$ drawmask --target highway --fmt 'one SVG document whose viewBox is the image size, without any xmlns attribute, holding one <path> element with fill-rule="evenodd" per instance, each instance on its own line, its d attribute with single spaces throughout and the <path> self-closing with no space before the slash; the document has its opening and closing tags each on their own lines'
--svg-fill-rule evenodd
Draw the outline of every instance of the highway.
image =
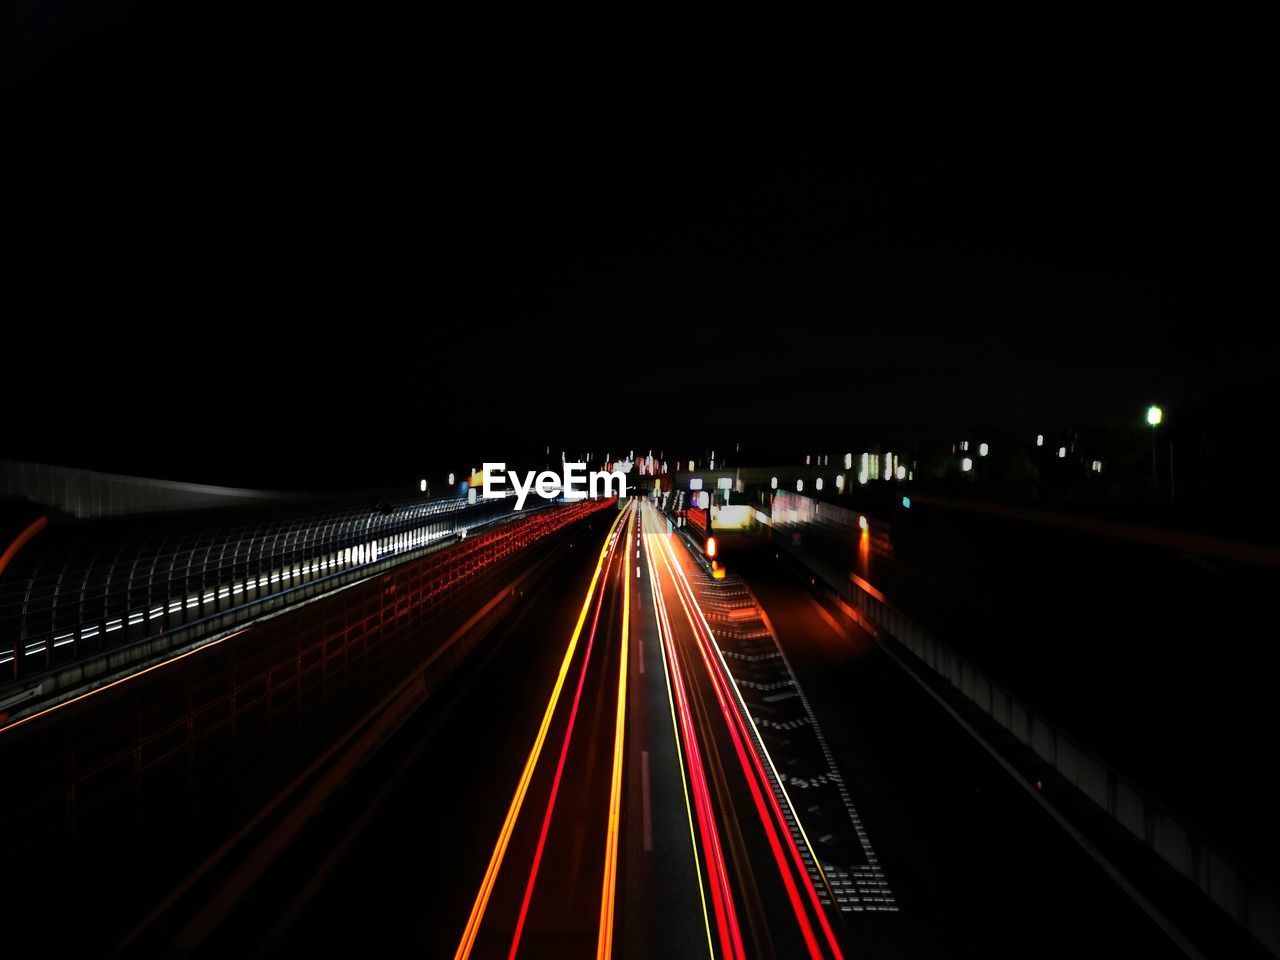
<svg viewBox="0 0 1280 960">
<path fill-rule="evenodd" d="M 113 895 L 121 956 L 171 951 L 208 956 L 381 949 L 394 955 L 466 958 L 823 958 L 920 956 L 1053 957 L 1128 952 L 1146 957 L 1179 956 L 1172 942 L 967 733 L 831 600 L 762 540 L 729 547 L 711 565 L 645 500 L 628 500 L 593 515 L 548 549 L 513 568 L 520 597 L 427 698 L 377 714 L 353 729 L 351 746 L 273 816 L 242 828 L 224 864 L 152 877 L 134 904 L 123 884 Z"/>
<path fill-rule="evenodd" d="M 378 942 L 396 952 L 461 957 L 641 957 L 1068 956 L 1113 949 L 1154 957 L 1179 955 L 1159 930 L 979 747 L 864 634 L 763 547 L 730 553 L 727 566 L 744 575 L 811 706 L 892 888 L 883 908 L 834 908 L 829 848 L 802 828 L 812 814 L 796 780 L 771 776 L 776 764 L 802 762 L 764 752 L 753 711 L 747 711 L 708 623 L 706 579 L 688 548 L 652 507 L 630 505 L 581 543 L 519 616 L 441 696 L 352 790 L 354 796 L 302 835 L 296 881 L 271 886 L 302 890 L 302 900 L 272 907 L 268 944 L 298 950 L 359 946 L 376 930 Z M 250 923 L 249 943 L 264 932 Z"/>
<path fill-rule="evenodd" d="M 272 888 L 292 888 L 307 875 L 305 903 L 281 903 L 266 911 L 288 918 L 265 934 L 266 942 L 302 949 L 363 943 L 373 923 L 382 942 L 435 957 L 843 956 L 839 916 L 820 905 L 782 808 L 763 773 L 769 761 L 757 753 L 689 581 L 692 559 L 653 509 L 632 503 L 596 541 L 581 544 L 509 630 L 476 656 L 483 662 L 441 695 L 440 702 L 387 753 L 413 757 L 407 765 L 371 764 L 367 784 L 353 784 L 353 794 L 373 799 L 341 805 L 303 833 L 292 878 L 281 875 Z M 240 917 L 244 929 L 220 945 L 246 946 L 265 935 L 260 925 Z"/>
</svg>

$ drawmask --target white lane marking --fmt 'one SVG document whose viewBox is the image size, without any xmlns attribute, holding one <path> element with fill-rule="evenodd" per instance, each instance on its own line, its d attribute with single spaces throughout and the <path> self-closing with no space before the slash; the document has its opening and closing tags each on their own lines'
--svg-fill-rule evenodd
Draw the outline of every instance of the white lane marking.
<svg viewBox="0 0 1280 960">
<path fill-rule="evenodd" d="M 647 853 L 653 850 L 650 798 L 649 753 L 641 750 L 642 798 L 643 848 Z"/>
</svg>

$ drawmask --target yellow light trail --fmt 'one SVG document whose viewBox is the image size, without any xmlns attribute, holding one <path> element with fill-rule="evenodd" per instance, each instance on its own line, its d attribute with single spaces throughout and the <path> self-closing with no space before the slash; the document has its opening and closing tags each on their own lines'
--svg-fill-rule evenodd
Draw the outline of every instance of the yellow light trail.
<svg viewBox="0 0 1280 960">
<path fill-rule="evenodd" d="M 655 614 L 655 621 L 663 654 L 662 660 L 670 713 L 684 798 L 701 904 L 708 949 L 708 956 L 713 960 L 715 956 L 713 937 L 708 909 L 687 778 L 676 715 L 676 711 L 667 661 L 669 639 L 669 623 L 665 634 L 664 627 L 666 620 L 665 610 L 660 608 L 657 568 L 653 559 L 652 545 L 645 556 L 650 576 L 651 593 Z M 647 539 L 651 544 L 654 537 L 666 536 L 647 513 L 642 515 L 648 519 L 650 529 Z"/>
<path fill-rule="evenodd" d="M 629 642 L 629 607 L 631 572 L 631 535 L 634 528 L 635 513 L 629 510 L 626 539 L 621 649 L 618 685 L 613 766 L 606 843 L 604 875 L 597 954 L 597 960 L 611 960 L 614 910 L 616 895 L 616 874 L 625 738 L 626 691 Z"/>
<path fill-rule="evenodd" d="M 614 520 L 600 554 L 586 595 L 537 734 L 509 808 L 455 956 L 455 960 L 467 960 L 472 950 L 513 830 L 556 709 L 604 563 L 614 543 L 614 534 L 624 514 L 621 510 Z"/>
</svg>

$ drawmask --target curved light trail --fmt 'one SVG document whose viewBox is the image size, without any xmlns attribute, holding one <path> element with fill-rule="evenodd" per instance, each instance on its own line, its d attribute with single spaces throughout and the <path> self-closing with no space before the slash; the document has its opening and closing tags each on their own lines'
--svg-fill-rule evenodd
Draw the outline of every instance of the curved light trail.
<svg viewBox="0 0 1280 960">
<path fill-rule="evenodd" d="M 532 777 L 537 764 L 584 626 L 592 598 L 599 583 L 601 572 L 616 543 L 616 531 L 626 511 L 619 511 L 610 528 L 610 535 L 601 549 L 589 587 L 559 670 L 551 695 L 507 813 L 455 955 L 455 960 L 466 960 L 470 957 L 486 909 Z"/>
</svg>

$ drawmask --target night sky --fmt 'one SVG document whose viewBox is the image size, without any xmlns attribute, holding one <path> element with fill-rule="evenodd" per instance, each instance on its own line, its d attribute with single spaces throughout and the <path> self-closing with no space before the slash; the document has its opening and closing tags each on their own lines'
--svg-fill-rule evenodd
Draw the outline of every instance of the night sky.
<svg viewBox="0 0 1280 960">
<path fill-rule="evenodd" d="M 1233 437 L 1273 437 L 1276 192 L 1274 29 L 1258 4 L 1217 17 L 1178 11 L 1135 22 L 999 21 L 757 24 L 667 22 L 637 8 L 627 20 L 511 21 L 494 9 L 472 23 L 445 22 L 406 4 L 103 4 L 20 0 L 3 17 L 6 191 L 4 348 L 8 402 L 0 456 L 217 482 L 312 487 L 415 476 L 440 461 L 542 446 L 749 445 L 780 450 L 810 438 L 899 436 L 952 429 L 1082 425 L 1150 402 L 1231 412 Z"/>
</svg>

